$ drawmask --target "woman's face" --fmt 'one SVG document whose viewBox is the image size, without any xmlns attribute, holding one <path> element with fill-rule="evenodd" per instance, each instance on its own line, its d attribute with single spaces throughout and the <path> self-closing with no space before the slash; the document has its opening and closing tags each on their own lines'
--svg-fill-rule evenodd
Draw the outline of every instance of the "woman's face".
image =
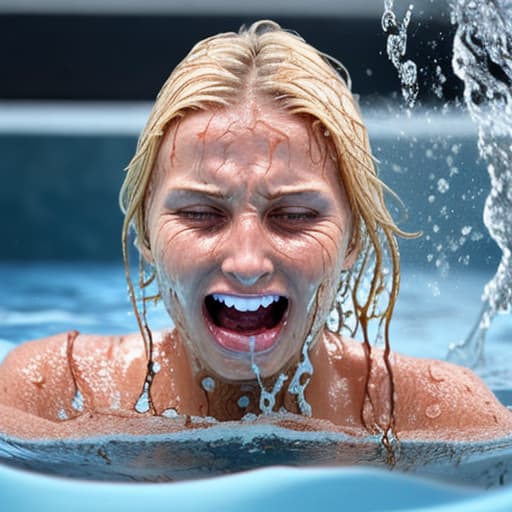
<svg viewBox="0 0 512 512">
<path fill-rule="evenodd" d="M 162 142 L 149 192 L 147 223 L 151 250 L 143 250 L 145 258 L 155 265 L 162 298 L 198 369 L 204 369 L 225 380 L 249 380 L 255 377 L 253 363 L 257 364 L 262 377 L 274 375 L 297 360 L 316 313 L 321 310 L 323 324 L 336 290 L 340 273 L 352 257 L 347 255 L 351 214 L 339 174 L 322 130 L 304 118 L 285 113 L 272 106 L 247 102 L 238 107 L 225 110 L 191 113 L 171 125 Z"/>
</svg>

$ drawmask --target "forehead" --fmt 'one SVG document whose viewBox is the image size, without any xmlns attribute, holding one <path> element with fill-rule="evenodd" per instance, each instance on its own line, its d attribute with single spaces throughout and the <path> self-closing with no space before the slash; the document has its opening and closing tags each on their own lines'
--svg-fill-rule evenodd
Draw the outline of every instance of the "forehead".
<svg viewBox="0 0 512 512">
<path fill-rule="evenodd" d="M 275 106 L 247 103 L 238 107 L 213 111 L 203 111 L 190 113 L 172 123 L 165 135 L 160 149 L 158 166 L 168 178 L 201 177 L 201 181 L 221 180 L 225 177 L 230 179 L 251 180 L 263 176 L 270 186 L 274 180 L 282 184 L 313 179 L 339 180 L 336 164 L 320 123 L 309 118 L 284 112 Z"/>
</svg>

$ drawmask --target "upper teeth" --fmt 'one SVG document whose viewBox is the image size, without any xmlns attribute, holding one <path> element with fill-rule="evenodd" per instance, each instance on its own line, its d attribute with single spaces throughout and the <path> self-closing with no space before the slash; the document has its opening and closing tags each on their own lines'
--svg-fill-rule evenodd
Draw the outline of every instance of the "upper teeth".
<svg viewBox="0 0 512 512">
<path fill-rule="evenodd" d="M 267 308 L 270 304 L 279 300 L 279 295 L 267 295 L 255 297 L 239 297 L 231 295 L 217 294 L 213 294 L 213 298 L 218 301 L 224 303 L 228 307 L 233 307 L 239 311 L 255 311 L 262 306 Z"/>
</svg>

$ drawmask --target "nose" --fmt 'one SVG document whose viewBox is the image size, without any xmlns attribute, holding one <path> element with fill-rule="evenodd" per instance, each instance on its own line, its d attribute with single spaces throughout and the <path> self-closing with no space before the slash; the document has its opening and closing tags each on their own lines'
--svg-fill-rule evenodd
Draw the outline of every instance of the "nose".
<svg viewBox="0 0 512 512">
<path fill-rule="evenodd" d="M 222 271 L 225 276 L 243 286 L 252 286 L 272 276 L 274 268 L 264 230 L 258 217 L 251 214 L 234 221 L 228 237 L 224 241 L 224 257 L 222 263 Z"/>
</svg>

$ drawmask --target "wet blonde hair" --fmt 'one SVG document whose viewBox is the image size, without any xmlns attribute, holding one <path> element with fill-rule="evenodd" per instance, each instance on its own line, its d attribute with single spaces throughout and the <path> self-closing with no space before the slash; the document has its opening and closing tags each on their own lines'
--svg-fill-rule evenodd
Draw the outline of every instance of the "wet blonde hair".
<svg viewBox="0 0 512 512">
<path fill-rule="evenodd" d="M 122 234 L 123 252 L 131 298 L 144 339 L 148 342 L 149 331 L 139 315 L 128 263 L 128 235 L 131 226 L 135 229 L 137 246 L 150 246 L 146 223 L 145 201 L 150 180 L 162 139 L 170 122 L 193 111 L 232 106 L 242 99 L 248 88 L 258 96 L 272 99 L 279 107 L 292 114 L 308 116 L 320 122 L 334 149 L 342 182 L 346 191 L 353 217 L 351 246 L 359 248 L 360 257 L 351 279 L 344 279 L 340 290 L 348 291 L 347 282 L 351 282 L 350 291 L 355 317 L 363 333 L 365 344 L 369 344 L 368 323 L 371 318 L 382 320 L 387 351 L 389 323 L 398 292 L 399 282 L 399 255 L 394 235 L 406 235 L 397 228 L 384 202 L 385 185 L 378 179 L 370 148 L 367 131 L 351 92 L 349 75 L 340 63 L 312 47 L 297 35 L 284 30 L 276 23 L 264 20 L 243 28 L 237 33 L 222 33 L 200 41 L 172 72 L 160 91 L 138 143 L 136 153 L 128 166 L 125 180 L 120 193 L 120 204 L 125 216 Z M 388 299 L 382 308 L 379 298 L 385 287 L 388 278 Z M 371 279 L 364 284 L 365 292 L 362 298 L 363 276 L 371 266 Z M 389 256 L 390 269 L 384 270 L 385 253 Z M 141 287 L 148 284 L 141 278 Z"/>
</svg>

